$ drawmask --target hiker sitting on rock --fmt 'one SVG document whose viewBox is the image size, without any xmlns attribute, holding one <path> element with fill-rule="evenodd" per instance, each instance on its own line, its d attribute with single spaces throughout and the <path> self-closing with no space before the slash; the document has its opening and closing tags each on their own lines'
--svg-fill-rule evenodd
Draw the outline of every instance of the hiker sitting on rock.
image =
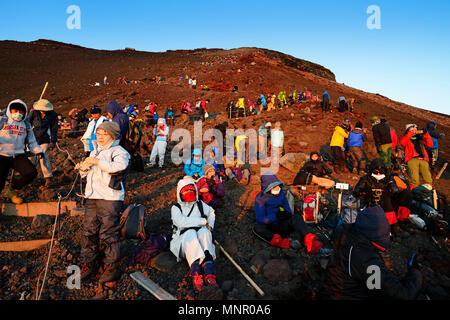
<svg viewBox="0 0 450 320">
<path fill-rule="evenodd" d="M 361 207 L 368 206 L 382 206 L 388 220 L 391 225 L 395 224 L 398 220 L 402 221 L 406 221 L 410 214 L 411 203 L 413 198 L 411 191 L 407 189 L 401 190 L 387 169 L 385 163 L 380 159 L 374 159 L 369 166 L 369 173 L 361 178 L 353 190 L 354 195 L 362 200 Z"/>
<path fill-rule="evenodd" d="M 316 235 L 308 232 L 308 229 L 302 217 L 292 212 L 285 194 L 282 188 L 282 183 L 274 174 L 264 174 L 261 178 L 261 190 L 255 199 L 255 204 L 256 224 L 253 229 L 255 235 L 274 246 L 281 248 L 292 248 L 297 249 L 299 245 L 298 241 L 288 239 L 287 236 L 294 231 L 298 231 L 304 240 L 304 244 L 308 253 L 315 254 L 322 248 L 322 243 L 318 241 Z"/>
<path fill-rule="evenodd" d="M 98 258 L 100 245 L 104 246 L 105 260 L 105 270 L 99 279 L 100 283 L 116 281 L 120 276 L 119 264 L 120 260 L 120 220 L 125 194 L 123 179 L 123 172 L 127 169 L 130 159 L 129 153 L 119 145 L 120 128 L 116 122 L 105 122 L 97 127 L 96 131 L 98 147 L 81 163 L 77 164 L 75 169 L 80 171 L 81 177 L 86 177 L 87 184 L 85 189 L 86 207 L 82 231 L 81 250 L 81 259 L 82 263 L 81 278 L 86 279 L 95 274 L 98 269 Z"/>
<path fill-rule="evenodd" d="M 207 164 L 204 167 L 205 175 L 199 179 L 196 184 L 201 200 L 213 208 L 216 209 L 222 204 L 222 200 L 225 195 L 225 191 L 222 182 L 218 179 L 216 179 L 216 172 L 214 166 Z"/>
<path fill-rule="evenodd" d="M 215 147 L 211 150 L 210 155 L 210 159 L 207 160 L 206 163 L 211 165 L 215 168 L 215 173 L 221 180 L 226 176 L 224 164 L 223 164 L 222 160 L 220 160 L 220 153 L 219 148 Z"/>
<path fill-rule="evenodd" d="M 213 230 L 215 221 L 215 210 L 200 200 L 195 182 L 189 179 L 183 179 L 178 182 L 177 189 L 177 204 L 173 205 L 171 209 L 171 214 L 174 230 L 170 244 L 170 250 L 176 256 L 177 260 L 186 259 L 190 268 L 193 281 L 193 286 L 195 291 L 200 292 L 205 284 L 219 288 L 213 272 L 213 262 L 216 257 L 211 230 Z"/>
<path fill-rule="evenodd" d="M 328 264 L 324 281 L 320 293 L 320 298 L 326 300 L 357 300 L 380 299 L 412 300 L 417 297 L 422 285 L 422 275 L 418 268 L 417 260 L 413 258 L 409 263 L 407 274 L 401 281 L 397 280 L 393 273 L 388 269 L 381 254 L 390 248 L 390 228 L 384 212 L 380 207 L 370 207 L 359 213 L 354 224 L 350 224 L 336 237 L 335 244 L 336 249 Z M 378 271 L 379 277 L 374 278 L 374 272 Z"/>
<path fill-rule="evenodd" d="M 20 204 L 24 201 L 16 192 L 33 181 L 37 175 L 37 171 L 35 167 L 25 155 L 25 150 L 27 146 L 39 159 L 43 159 L 43 151 L 37 142 L 30 123 L 26 119 L 28 110 L 26 104 L 21 100 L 15 100 L 10 102 L 6 110 L 6 116 L 0 116 L 0 192 L 2 191 L 9 176 L 9 171 L 11 167 L 22 176 L 16 181 L 12 180 L 10 188 L 5 194 L 15 204 Z"/>
<path fill-rule="evenodd" d="M 197 180 L 204 175 L 203 166 L 204 168 L 205 162 L 202 158 L 202 153 L 200 149 L 197 148 L 193 151 L 191 159 L 187 160 L 184 167 L 184 171 L 186 175 L 192 177 L 196 180 Z"/>
<path fill-rule="evenodd" d="M 245 185 L 249 183 L 250 175 L 250 168 L 249 164 L 243 161 L 238 159 L 239 153 L 234 149 L 234 159 L 230 159 L 225 155 L 223 158 L 223 162 L 226 176 L 231 180 L 235 180 L 239 183 Z"/>
<path fill-rule="evenodd" d="M 312 152 L 310 155 L 310 160 L 306 162 L 304 166 L 300 170 L 294 179 L 293 184 L 297 186 L 299 185 L 304 186 L 312 184 L 316 184 L 327 189 L 334 187 L 335 183 L 332 179 L 328 179 L 328 175 L 331 175 L 332 171 L 325 162 L 322 161 L 319 152 Z"/>
</svg>

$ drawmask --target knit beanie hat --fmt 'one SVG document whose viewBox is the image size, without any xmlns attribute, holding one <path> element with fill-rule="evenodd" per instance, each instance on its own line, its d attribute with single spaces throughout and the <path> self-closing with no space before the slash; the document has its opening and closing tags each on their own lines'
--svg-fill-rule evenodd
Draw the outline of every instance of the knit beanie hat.
<svg viewBox="0 0 450 320">
<path fill-rule="evenodd" d="M 369 240 L 373 242 L 377 245 L 385 249 L 388 249 L 390 245 L 390 225 L 388 220 L 384 211 L 381 207 L 373 207 L 365 209 L 358 214 L 355 223 L 355 229 Z"/>
<path fill-rule="evenodd" d="M 33 106 L 33 109 L 41 111 L 51 111 L 54 109 L 53 106 L 48 100 L 44 99 L 39 99 L 41 100 L 36 101 Z"/>
<path fill-rule="evenodd" d="M 372 116 L 370 120 L 372 124 L 373 124 L 379 121 L 379 118 L 376 116 Z"/>
<path fill-rule="evenodd" d="M 119 126 L 116 122 L 108 121 L 103 123 L 97 127 L 96 132 L 100 129 L 104 130 L 105 131 L 114 139 L 116 139 L 118 136 L 120 132 L 120 130 Z"/>
<path fill-rule="evenodd" d="M 206 176 L 207 172 L 208 174 L 208 171 L 213 170 L 215 170 L 214 166 L 210 164 L 206 164 L 206 166 L 205 164 L 203 170 Z"/>
</svg>

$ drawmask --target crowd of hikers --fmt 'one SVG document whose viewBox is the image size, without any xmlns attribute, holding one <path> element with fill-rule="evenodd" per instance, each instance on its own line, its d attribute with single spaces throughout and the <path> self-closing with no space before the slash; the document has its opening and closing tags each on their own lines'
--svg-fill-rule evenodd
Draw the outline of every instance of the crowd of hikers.
<svg viewBox="0 0 450 320">
<path fill-rule="evenodd" d="M 423 279 L 415 258 L 411 259 L 406 277 L 400 282 L 387 267 L 379 254 L 389 249 L 390 233 L 395 233 L 399 223 L 407 221 L 414 209 L 435 212 L 429 202 L 432 183 L 430 168 L 436 165 L 438 154 L 438 140 L 445 136 L 436 131 L 436 123 L 430 121 L 422 131 L 416 124 L 407 124 L 399 142 L 395 131 L 385 119 L 374 116 L 370 119 L 372 131 L 379 158 L 369 161 L 363 151 L 363 145 L 367 140 L 367 131 L 359 120 L 354 126 L 348 117 L 330 133 L 330 153 L 312 152 L 309 159 L 294 177 L 292 183 L 282 182 L 275 174 L 267 173 L 261 176 L 261 188 L 254 201 L 255 223 L 252 230 L 255 236 L 270 245 L 282 249 L 299 249 L 304 247 L 309 254 L 332 255 L 326 271 L 327 280 L 320 296 L 331 299 L 361 299 L 370 297 L 372 293 L 391 298 L 412 299 L 417 296 Z M 71 137 L 82 140 L 85 153 L 82 161 L 74 166 L 86 183 L 85 194 L 85 213 L 81 240 L 82 279 L 86 279 L 98 272 L 100 247 L 105 253 L 105 267 L 99 281 L 103 283 L 117 280 L 120 276 L 120 221 L 124 206 L 127 170 L 144 171 L 144 162 L 140 154 L 142 131 L 149 131 L 154 143 L 146 166 L 163 168 L 166 163 L 165 156 L 171 127 L 175 126 L 175 106 L 167 107 L 163 118 L 158 115 L 158 103 L 149 103 L 141 113 L 137 105 L 128 105 L 123 108 L 115 101 L 110 101 L 104 109 L 94 104 L 87 113 L 74 108 L 69 115 L 73 123 Z M 176 203 L 170 208 L 174 231 L 170 243 L 170 250 L 179 261 L 186 260 L 190 268 L 194 288 L 198 293 L 206 285 L 219 288 L 213 267 L 216 254 L 213 239 L 215 220 L 221 218 L 217 211 L 224 207 L 225 181 L 232 181 L 244 185 L 250 183 L 250 162 L 239 156 L 248 143 L 248 136 L 239 135 L 234 138 L 234 157 L 230 160 L 218 143 L 205 157 L 200 149 L 194 149 L 183 168 L 184 173 L 177 185 Z M 11 101 L 0 118 L 0 190 L 4 189 L 11 168 L 20 174 L 20 178 L 11 180 L 6 196 L 17 205 L 23 201 L 16 192 L 32 182 L 37 176 L 36 166 L 39 162 L 47 186 L 51 186 L 52 168 L 48 152 L 57 144 L 58 131 L 64 123 L 62 116 L 55 113 L 49 100 L 42 99 L 34 103 L 31 112 L 22 100 Z M 291 203 L 292 196 L 296 194 L 299 186 L 317 185 L 326 191 L 334 187 L 338 180 L 331 175 L 345 172 L 357 174 L 360 179 L 351 193 L 360 203 L 358 213 L 351 223 L 338 223 L 333 234 L 333 247 L 327 249 L 310 226 L 310 206 L 304 206 L 302 211 Z M 306 100 L 319 101 L 311 92 L 298 90 L 287 96 L 285 92 L 259 97 L 255 103 L 250 98 L 246 109 L 244 97 L 228 104 L 229 118 L 268 111 Z M 271 122 L 264 122 L 258 128 L 258 159 L 267 159 L 269 146 L 272 154 L 284 155 L 284 132 L 279 121 L 273 128 Z M 371 291 L 366 288 L 367 268 L 374 265 L 381 269 L 381 290 Z M 189 122 L 189 114 L 193 112 L 189 102 L 184 102 L 179 110 L 182 118 L 181 126 Z M 201 100 L 198 104 L 200 120 L 208 119 L 207 106 L 210 100 Z M 353 111 L 353 100 L 349 105 L 344 97 L 340 97 L 338 103 L 340 111 Z M 322 110 L 326 113 L 330 108 L 329 94 L 325 92 L 321 100 Z M 91 118 L 80 139 L 79 123 L 89 113 Z M 300 235 L 300 239 L 291 238 L 294 231 Z M 331 169 L 327 162 L 334 164 Z"/>
</svg>

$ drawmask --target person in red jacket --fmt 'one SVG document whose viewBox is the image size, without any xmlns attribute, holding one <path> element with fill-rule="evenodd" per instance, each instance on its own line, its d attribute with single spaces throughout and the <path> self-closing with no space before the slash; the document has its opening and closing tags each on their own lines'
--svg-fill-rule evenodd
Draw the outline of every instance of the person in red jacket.
<svg viewBox="0 0 450 320">
<path fill-rule="evenodd" d="M 430 134 L 417 130 L 417 124 L 407 124 L 405 135 L 400 139 L 400 143 L 404 149 L 405 153 L 405 161 L 408 167 L 408 171 L 411 181 L 411 185 L 413 188 L 420 185 L 420 175 L 421 175 L 425 184 L 432 185 L 432 178 L 429 165 L 429 160 L 426 148 L 430 148 L 433 144 Z"/>
</svg>

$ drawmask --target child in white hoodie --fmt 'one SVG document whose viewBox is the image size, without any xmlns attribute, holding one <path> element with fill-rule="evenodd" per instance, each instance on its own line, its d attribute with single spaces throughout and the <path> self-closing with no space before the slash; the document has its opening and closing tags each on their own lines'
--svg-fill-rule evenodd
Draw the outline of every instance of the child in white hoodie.
<svg viewBox="0 0 450 320">
<path fill-rule="evenodd" d="M 10 198 L 13 203 L 18 204 L 23 202 L 15 190 L 19 190 L 34 180 L 37 175 L 37 171 L 35 167 L 25 155 L 25 150 L 27 146 L 39 159 L 43 159 L 43 150 L 38 144 L 30 124 L 26 119 L 28 111 L 26 104 L 21 100 L 15 100 L 10 102 L 6 110 L 6 116 L 0 116 L 0 192 L 3 190 L 11 168 L 20 173 L 21 177 L 16 181 L 12 181 L 10 188 L 5 195 Z"/>
</svg>

